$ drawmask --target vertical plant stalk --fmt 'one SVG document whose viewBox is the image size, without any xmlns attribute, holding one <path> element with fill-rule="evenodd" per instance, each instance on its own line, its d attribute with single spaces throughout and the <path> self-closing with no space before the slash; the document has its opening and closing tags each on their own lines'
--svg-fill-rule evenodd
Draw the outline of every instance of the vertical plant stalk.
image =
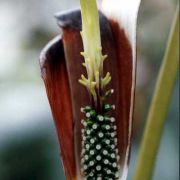
<svg viewBox="0 0 180 180">
<path fill-rule="evenodd" d="M 179 53 L 178 55 L 179 43 L 179 5 L 177 8 L 175 17 L 170 34 L 167 47 L 160 71 L 156 86 L 154 95 L 148 116 L 142 143 L 140 150 L 140 152 L 136 170 L 134 180 L 152 180 L 153 172 L 157 155 L 164 126 L 169 105 L 176 80 L 179 65 L 178 64 L 178 59 Z"/>
</svg>

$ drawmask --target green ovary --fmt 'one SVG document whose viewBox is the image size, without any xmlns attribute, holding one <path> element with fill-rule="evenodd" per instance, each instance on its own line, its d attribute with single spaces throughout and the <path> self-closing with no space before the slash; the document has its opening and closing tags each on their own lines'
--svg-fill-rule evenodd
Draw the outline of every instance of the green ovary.
<svg viewBox="0 0 180 180">
<path fill-rule="evenodd" d="M 105 113 L 99 114 L 89 106 L 85 106 L 87 107 L 81 109 L 82 112 L 86 114 L 86 119 L 81 121 L 84 127 L 84 129 L 82 129 L 82 143 L 81 164 L 82 174 L 86 180 L 115 180 L 119 178 L 119 174 L 118 172 L 119 168 L 118 164 L 119 158 L 120 158 L 118 154 L 116 132 L 115 118 L 109 116 L 104 114 Z M 106 112 L 113 109 L 115 107 L 114 106 L 107 104 L 104 107 L 104 112 Z"/>
</svg>

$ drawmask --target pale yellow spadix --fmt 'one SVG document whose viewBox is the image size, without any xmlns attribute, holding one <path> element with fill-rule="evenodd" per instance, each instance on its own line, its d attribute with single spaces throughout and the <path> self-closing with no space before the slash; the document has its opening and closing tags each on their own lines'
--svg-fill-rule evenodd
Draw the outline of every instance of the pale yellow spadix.
<svg viewBox="0 0 180 180">
<path fill-rule="evenodd" d="M 85 61 L 84 65 L 87 71 L 87 79 L 90 83 L 84 82 L 84 78 L 78 81 L 87 88 L 89 92 L 93 95 L 93 96 L 95 100 L 97 95 L 95 89 L 106 86 L 108 83 L 101 85 L 104 81 L 101 81 L 103 74 L 103 62 L 106 57 L 108 57 L 106 55 L 102 56 L 102 50 L 101 41 L 100 30 L 99 15 L 96 0 L 80 0 L 81 7 L 82 25 L 82 30 L 81 34 L 83 43 L 84 52 L 80 54 L 83 55 Z"/>
</svg>

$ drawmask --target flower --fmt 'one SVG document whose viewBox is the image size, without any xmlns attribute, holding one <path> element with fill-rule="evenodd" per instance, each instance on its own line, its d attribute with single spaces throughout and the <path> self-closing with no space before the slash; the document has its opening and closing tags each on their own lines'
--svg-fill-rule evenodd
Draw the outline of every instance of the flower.
<svg viewBox="0 0 180 180">
<path fill-rule="evenodd" d="M 64 13 L 56 14 L 57 21 L 60 28 L 60 36 L 58 36 L 49 43 L 42 51 L 40 57 L 40 64 L 42 77 L 44 81 L 48 97 L 55 122 L 60 145 L 62 161 L 63 161 L 66 178 L 69 180 L 83 179 L 81 162 L 84 158 L 81 158 L 82 148 L 82 140 L 81 131 L 83 127 L 80 120 L 84 118 L 84 114 L 80 111 L 81 107 L 93 104 L 85 88 L 82 87 L 78 82 L 79 76 L 86 73 L 84 68 L 82 66 L 83 62 L 83 58 L 80 54 L 83 50 L 82 40 L 80 34 L 82 24 L 80 10 L 75 10 Z M 110 89 L 108 93 L 114 92 L 112 96 L 108 99 L 108 104 L 115 104 L 116 110 L 111 112 L 109 116 L 116 118 L 115 125 L 117 135 L 113 133 L 112 137 L 117 136 L 117 144 L 118 164 L 113 164 L 114 167 L 120 165 L 120 169 L 117 177 L 123 180 L 126 180 L 128 166 L 131 142 L 132 120 L 134 99 L 136 59 L 136 21 L 138 9 L 140 1 L 136 0 L 132 7 L 130 0 L 126 0 L 126 3 L 122 0 L 117 1 L 113 0 L 111 2 L 104 0 L 101 5 L 100 20 L 100 30 L 103 54 L 107 54 L 108 56 L 103 68 L 105 72 L 110 72 L 112 78 L 108 88 Z M 104 164 L 108 164 L 109 160 L 103 158 Z M 99 132 L 99 137 L 103 138 L 104 134 Z M 93 160 L 88 163 L 93 166 L 95 162 Z M 101 149 L 101 145 L 96 145 L 97 150 Z M 82 76 L 83 82 L 84 84 L 86 79 Z M 102 157 L 97 156 L 95 160 L 97 160 Z M 94 123 L 93 123 L 94 127 L 99 125 Z M 107 154 L 106 149 L 102 153 Z M 98 165 L 97 170 L 102 169 Z M 89 71 L 90 76 L 93 74 Z M 121 9 L 118 12 L 118 7 Z M 88 167 L 82 167 L 85 169 Z"/>
</svg>

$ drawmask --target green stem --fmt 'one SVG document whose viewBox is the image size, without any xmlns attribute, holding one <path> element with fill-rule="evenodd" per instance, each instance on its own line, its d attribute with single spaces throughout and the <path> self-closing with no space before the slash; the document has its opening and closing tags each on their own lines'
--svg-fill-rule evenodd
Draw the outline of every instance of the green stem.
<svg viewBox="0 0 180 180">
<path fill-rule="evenodd" d="M 176 80 L 179 66 L 178 62 L 179 52 L 178 54 L 179 44 L 178 38 L 179 36 L 179 7 L 178 5 L 175 18 L 170 35 L 166 51 L 162 65 L 159 75 L 154 95 L 148 116 L 142 143 L 140 150 L 140 153 L 138 161 L 135 175 L 134 180 L 150 180 L 152 179 L 156 158 L 158 151 L 163 130 L 167 113 L 173 90 Z"/>
</svg>

